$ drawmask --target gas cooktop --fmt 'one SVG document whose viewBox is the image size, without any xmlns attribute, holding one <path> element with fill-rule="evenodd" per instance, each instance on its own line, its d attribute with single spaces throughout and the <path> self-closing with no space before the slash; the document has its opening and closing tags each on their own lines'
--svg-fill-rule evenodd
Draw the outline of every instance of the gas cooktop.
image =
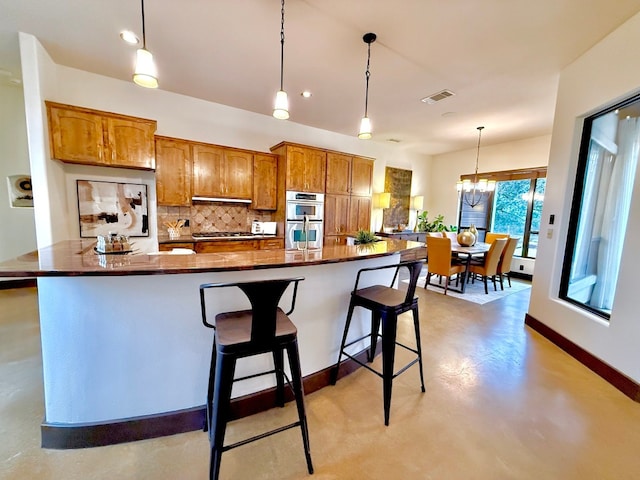
<svg viewBox="0 0 640 480">
<path fill-rule="evenodd" d="M 214 232 L 195 232 L 191 234 L 195 238 L 231 238 L 246 237 L 250 238 L 255 236 L 251 232 L 225 232 L 218 231 Z"/>
</svg>

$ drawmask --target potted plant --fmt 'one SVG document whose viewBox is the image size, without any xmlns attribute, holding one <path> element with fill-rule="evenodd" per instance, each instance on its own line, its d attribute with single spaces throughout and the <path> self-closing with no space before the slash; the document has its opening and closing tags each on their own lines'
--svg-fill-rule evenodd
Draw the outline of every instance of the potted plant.
<svg viewBox="0 0 640 480">
<path fill-rule="evenodd" d="M 356 245 L 373 243 L 379 240 L 373 232 L 365 230 L 359 230 L 356 235 L 354 242 Z"/>
<path fill-rule="evenodd" d="M 419 232 L 434 232 L 453 231 L 457 231 L 457 227 L 454 225 L 448 225 L 448 226 L 444 224 L 444 216 L 440 214 L 436 216 L 434 220 L 430 222 L 428 219 L 428 211 L 425 210 L 417 216 L 418 222 L 417 226 Z"/>
</svg>

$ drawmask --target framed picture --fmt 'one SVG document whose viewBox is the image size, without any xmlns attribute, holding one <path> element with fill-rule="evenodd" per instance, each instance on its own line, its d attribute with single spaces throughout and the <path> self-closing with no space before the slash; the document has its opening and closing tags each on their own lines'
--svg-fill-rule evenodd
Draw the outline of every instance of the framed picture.
<svg viewBox="0 0 640 480">
<path fill-rule="evenodd" d="M 78 210 L 79 214 L 80 236 L 84 238 L 90 238 L 99 235 L 107 235 L 111 232 L 134 237 L 149 237 L 147 186 L 143 184 L 121 183 L 84 180 L 77 180 Z"/>
<path fill-rule="evenodd" d="M 33 207 L 33 197 L 31 179 L 30 175 L 12 175 L 7 177 L 10 204 L 11 208 Z"/>
</svg>

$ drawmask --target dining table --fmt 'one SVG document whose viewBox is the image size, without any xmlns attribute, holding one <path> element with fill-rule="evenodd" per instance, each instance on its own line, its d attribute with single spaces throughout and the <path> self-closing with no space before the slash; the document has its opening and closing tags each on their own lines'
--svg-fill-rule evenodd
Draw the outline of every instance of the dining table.
<svg viewBox="0 0 640 480">
<path fill-rule="evenodd" d="M 473 257 L 484 256 L 489 250 L 491 246 L 491 243 L 477 242 L 471 246 L 464 246 L 452 241 L 451 247 L 452 255 L 457 255 L 458 258 L 463 257 L 465 264 L 465 271 L 462 282 L 460 293 L 464 293 L 470 264 Z"/>
</svg>

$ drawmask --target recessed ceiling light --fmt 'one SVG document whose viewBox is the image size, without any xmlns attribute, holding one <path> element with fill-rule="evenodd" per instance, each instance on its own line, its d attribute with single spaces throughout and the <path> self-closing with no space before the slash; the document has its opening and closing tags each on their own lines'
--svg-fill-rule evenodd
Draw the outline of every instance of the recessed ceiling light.
<svg viewBox="0 0 640 480">
<path fill-rule="evenodd" d="M 140 41 L 138 37 L 134 32 L 128 30 L 124 30 L 120 32 L 120 37 L 127 43 L 132 45 L 136 45 L 140 43 Z"/>
<path fill-rule="evenodd" d="M 309 98 L 312 97 L 312 93 L 309 91 L 303 91 L 302 93 L 301 91 L 301 96 L 305 98 Z"/>
<path fill-rule="evenodd" d="M 386 140 L 389 142 L 394 143 L 399 143 L 402 141 L 399 139 L 394 138 L 390 138 Z"/>
<path fill-rule="evenodd" d="M 445 117 L 450 117 L 456 115 L 456 112 L 452 112 L 450 111 L 449 112 L 445 112 L 440 116 L 447 118 Z"/>
</svg>

